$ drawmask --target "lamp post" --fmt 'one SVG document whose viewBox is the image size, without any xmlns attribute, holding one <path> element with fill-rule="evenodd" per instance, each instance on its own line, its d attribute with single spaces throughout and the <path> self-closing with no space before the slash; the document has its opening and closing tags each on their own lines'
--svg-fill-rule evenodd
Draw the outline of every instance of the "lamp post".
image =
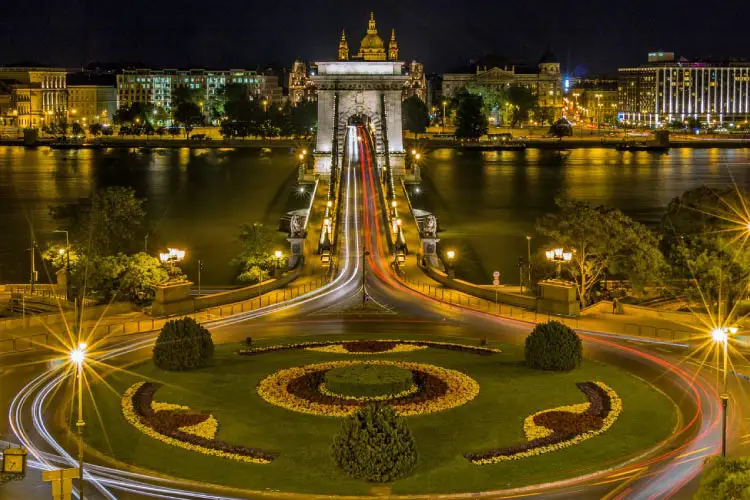
<svg viewBox="0 0 750 500">
<path fill-rule="evenodd" d="M 444 100 L 442 102 L 443 111 L 442 116 L 442 132 L 444 135 L 445 131 L 445 126 L 446 108 L 447 102 L 448 101 Z"/>
<path fill-rule="evenodd" d="M 723 377 L 722 390 L 720 397 L 722 409 L 722 430 L 721 453 L 722 457 L 726 457 L 727 410 L 728 404 L 727 378 L 728 372 L 728 340 L 730 334 L 735 335 L 738 329 L 735 327 L 720 327 L 711 331 L 711 335 L 714 342 L 723 346 L 723 368 L 722 373 Z"/>
<path fill-rule="evenodd" d="M 174 276 L 174 268 L 176 263 L 182 261 L 185 257 L 185 251 L 183 250 L 172 248 L 168 248 L 168 252 L 159 254 L 160 261 L 165 264 L 169 264 L 170 268 L 170 276 Z"/>
<path fill-rule="evenodd" d="M 277 250 L 273 253 L 276 259 L 276 270 L 277 278 L 280 273 L 280 264 L 282 255 L 282 251 L 281 250 Z"/>
<path fill-rule="evenodd" d="M 532 237 L 527 235 L 526 237 L 527 241 L 527 266 L 528 276 L 527 289 L 530 288 L 531 280 L 531 253 L 530 246 Z"/>
<path fill-rule="evenodd" d="M 64 252 L 66 256 L 66 301 L 70 301 L 70 256 L 69 233 L 67 230 L 54 230 L 53 233 L 65 233 L 66 241 L 66 246 Z"/>
<path fill-rule="evenodd" d="M 551 262 L 555 262 L 557 267 L 556 269 L 557 279 L 559 280 L 561 276 L 561 267 L 562 263 L 569 263 L 572 259 L 572 252 L 566 252 L 561 248 L 554 248 L 556 249 L 549 250 L 545 252 L 546 258 Z"/>
<path fill-rule="evenodd" d="M 83 365 L 86 358 L 86 350 L 87 346 L 85 342 L 80 342 L 77 347 L 72 350 L 69 354 L 70 360 L 75 366 L 76 371 L 78 402 L 78 417 L 76 425 L 78 440 L 78 459 L 79 477 L 78 490 L 79 498 L 83 500 L 83 472 L 84 462 L 83 431 L 85 424 L 83 413 L 83 391 L 82 387 L 83 369 Z"/>
<path fill-rule="evenodd" d="M 455 273 L 453 267 L 453 262 L 456 255 L 456 252 L 453 250 L 449 250 L 446 252 L 446 256 L 448 260 L 448 273 L 447 271 L 448 278 L 452 278 L 451 279 L 455 278 Z"/>
</svg>

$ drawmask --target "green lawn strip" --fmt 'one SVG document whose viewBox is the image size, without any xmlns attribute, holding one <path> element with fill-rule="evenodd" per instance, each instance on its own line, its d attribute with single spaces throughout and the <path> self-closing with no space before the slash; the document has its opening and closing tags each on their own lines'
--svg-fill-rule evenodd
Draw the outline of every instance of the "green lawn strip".
<svg viewBox="0 0 750 500">
<path fill-rule="evenodd" d="M 120 372 L 107 380 L 119 394 L 138 380 L 152 380 L 166 384 L 155 394 L 155 400 L 187 405 L 198 411 L 211 411 L 220 423 L 217 439 L 280 453 L 279 459 L 268 465 L 247 464 L 199 454 L 164 444 L 137 431 L 120 414 L 120 398 L 100 384 L 93 389 L 103 420 L 90 419 L 87 426 L 87 443 L 119 460 L 175 476 L 236 487 L 316 493 L 366 494 L 372 485 L 349 478 L 335 467 L 328 451 L 341 420 L 296 413 L 269 404 L 256 395 L 255 386 L 264 377 L 282 368 L 335 360 L 410 360 L 458 370 L 473 377 L 481 386 L 479 397 L 466 405 L 436 414 L 406 418 L 419 448 L 419 461 L 412 475 L 393 484 L 395 493 L 451 492 L 496 489 L 550 481 L 598 470 L 656 444 L 670 434 L 676 418 L 672 402 L 643 382 L 614 367 L 586 360 L 580 369 L 570 373 L 545 373 L 529 370 L 521 365 L 523 353 L 521 347 L 493 344 L 505 352 L 488 357 L 435 349 L 370 356 L 333 354 L 298 350 L 244 357 L 234 354 L 240 345 L 217 345 L 214 366 L 191 372 L 164 372 L 147 362 L 133 368 L 138 377 Z M 623 412 L 610 431 L 570 448 L 521 460 L 481 466 L 471 465 L 461 454 L 523 442 L 523 418 L 538 411 L 586 401 L 574 383 L 601 380 L 616 390 L 623 400 Z M 106 429 L 113 451 L 108 450 L 102 429 Z M 433 339 L 456 342 L 452 338 Z M 268 344 L 283 343 L 278 339 Z"/>
</svg>

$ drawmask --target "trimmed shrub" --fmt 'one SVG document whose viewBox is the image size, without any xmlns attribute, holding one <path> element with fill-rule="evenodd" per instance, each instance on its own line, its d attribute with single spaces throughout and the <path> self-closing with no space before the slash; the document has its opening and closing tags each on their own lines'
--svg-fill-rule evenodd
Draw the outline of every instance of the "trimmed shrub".
<svg viewBox="0 0 750 500">
<path fill-rule="evenodd" d="M 339 368 L 334 368 L 326 372 L 324 379 L 327 390 L 336 394 L 348 396 L 363 397 L 382 396 L 396 394 L 409 390 L 414 384 L 412 371 L 406 369 L 390 365 L 362 364 L 356 364 Z"/>
<path fill-rule="evenodd" d="M 700 486 L 694 498 L 696 500 L 732 499 L 743 499 L 750 498 L 750 458 L 744 457 L 733 459 L 718 457 L 710 457 L 705 461 L 701 477 Z"/>
<path fill-rule="evenodd" d="M 403 417 L 398 416 L 390 406 L 382 405 L 369 405 L 345 419 L 332 447 L 332 455 L 337 465 L 352 477 L 372 482 L 391 482 L 404 476 L 413 469 L 417 461 L 417 449 L 412 435 Z"/>
<path fill-rule="evenodd" d="M 175 371 L 195 369 L 205 365 L 213 358 L 214 347 L 210 332 L 191 318 L 184 318 L 167 322 L 162 329 L 156 341 L 153 351 L 153 360 L 156 366 L 163 369 Z"/>
<path fill-rule="evenodd" d="M 552 321 L 536 325 L 525 341 L 525 359 L 527 366 L 537 369 L 556 371 L 568 371 L 580 366 L 582 359 L 582 343 L 578 335 L 569 327 L 556 321 Z"/>
</svg>

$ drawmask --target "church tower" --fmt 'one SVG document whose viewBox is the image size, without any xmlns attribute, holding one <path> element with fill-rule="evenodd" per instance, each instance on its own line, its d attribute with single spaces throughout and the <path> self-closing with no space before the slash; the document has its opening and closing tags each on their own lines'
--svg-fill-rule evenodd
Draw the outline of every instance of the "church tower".
<svg viewBox="0 0 750 500">
<path fill-rule="evenodd" d="M 398 45 L 396 40 L 395 29 L 393 29 L 388 47 L 388 56 L 389 60 L 394 61 L 398 61 Z"/>
<path fill-rule="evenodd" d="M 338 49 L 338 59 L 342 61 L 349 59 L 349 50 L 347 41 L 345 36 L 345 32 L 342 30 L 341 36 Z"/>
</svg>

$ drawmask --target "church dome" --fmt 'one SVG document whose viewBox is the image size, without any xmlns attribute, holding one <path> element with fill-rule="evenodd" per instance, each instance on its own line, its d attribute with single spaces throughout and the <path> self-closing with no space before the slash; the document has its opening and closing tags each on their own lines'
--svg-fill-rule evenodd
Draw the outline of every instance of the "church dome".
<svg viewBox="0 0 750 500">
<path fill-rule="evenodd" d="M 384 49 L 384 43 L 382 39 L 376 34 L 368 34 L 362 39 L 361 46 L 360 44 L 361 49 Z"/>
</svg>

